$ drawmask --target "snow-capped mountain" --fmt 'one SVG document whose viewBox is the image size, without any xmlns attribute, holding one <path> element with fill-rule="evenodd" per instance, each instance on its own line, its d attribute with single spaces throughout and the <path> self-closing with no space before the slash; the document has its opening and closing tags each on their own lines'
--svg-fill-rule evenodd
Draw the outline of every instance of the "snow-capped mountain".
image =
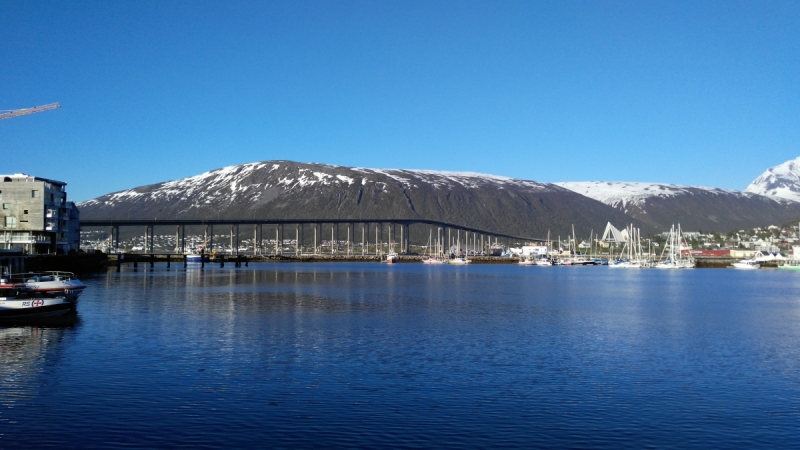
<svg viewBox="0 0 800 450">
<path fill-rule="evenodd" d="M 707 187 L 635 182 L 564 182 L 556 184 L 599 201 L 623 212 L 627 215 L 659 228 L 668 228 L 673 223 L 681 223 L 685 230 L 728 231 L 783 222 L 800 216 L 800 203 L 789 202 L 753 193 Z"/>
<path fill-rule="evenodd" d="M 572 223 L 579 229 L 601 229 L 606 222 L 625 223 L 631 221 L 623 213 L 589 198 L 552 184 L 477 173 L 355 168 L 284 161 L 267 161 L 226 167 L 186 178 L 113 193 L 79 204 L 82 219 L 123 219 L 127 217 L 168 218 L 259 218 L 292 219 L 325 218 L 337 219 L 424 218 L 523 236 L 546 236 L 547 231 L 566 234 Z"/>
<path fill-rule="evenodd" d="M 723 232 L 786 222 L 800 217 L 800 202 L 748 192 L 702 187 L 630 182 L 568 182 L 552 184 L 479 173 L 418 170 L 356 168 L 285 161 L 266 161 L 226 167 L 190 177 L 113 193 L 78 204 L 83 219 L 168 218 L 245 218 L 304 219 L 313 218 L 348 219 L 424 218 L 523 236 L 567 235 L 573 223 L 577 230 L 600 229 L 609 221 L 619 226 L 632 222 L 650 232 L 667 230 L 674 223 L 681 223 L 684 229 Z M 787 195 L 789 174 L 799 174 L 796 160 L 772 169 L 761 177 L 775 176 L 774 188 Z"/>
<path fill-rule="evenodd" d="M 745 190 L 745 192 L 776 197 L 797 202 L 800 202 L 800 157 L 768 169 L 751 183 Z"/>
</svg>

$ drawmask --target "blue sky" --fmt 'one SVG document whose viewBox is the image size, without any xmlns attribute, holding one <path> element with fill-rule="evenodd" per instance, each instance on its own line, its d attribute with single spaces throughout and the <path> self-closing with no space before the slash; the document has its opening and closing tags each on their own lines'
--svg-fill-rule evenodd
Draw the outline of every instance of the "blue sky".
<svg viewBox="0 0 800 450">
<path fill-rule="evenodd" d="M 0 109 L 15 109 L 59 101 L 59 110 L 0 121 L 1 173 L 22 172 L 66 181 L 72 199 L 80 201 L 122 189 L 174 179 L 233 164 L 276 159 L 367 167 L 477 171 L 547 182 L 596 180 L 647 181 L 741 189 L 767 168 L 800 155 L 800 3 L 776 1 L 734 2 L 628 1 L 481 2 L 469 1 L 326 1 L 248 2 L 156 1 L 7 1 L 0 2 Z"/>
</svg>

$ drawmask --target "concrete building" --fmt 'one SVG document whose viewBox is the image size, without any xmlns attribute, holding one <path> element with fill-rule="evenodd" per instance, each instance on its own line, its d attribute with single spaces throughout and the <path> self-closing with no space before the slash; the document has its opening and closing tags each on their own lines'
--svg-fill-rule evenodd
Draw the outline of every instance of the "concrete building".
<svg viewBox="0 0 800 450">
<path fill-rule="evenodd" d="M 31 254 L 65 253 L 79 249 L 80 237 L 79 212 L 74 203 L 68 201 L 64 182 L 21 174 L 1 175 L 0 190 L 0 249 L 16 250 Z"/>
</svg>

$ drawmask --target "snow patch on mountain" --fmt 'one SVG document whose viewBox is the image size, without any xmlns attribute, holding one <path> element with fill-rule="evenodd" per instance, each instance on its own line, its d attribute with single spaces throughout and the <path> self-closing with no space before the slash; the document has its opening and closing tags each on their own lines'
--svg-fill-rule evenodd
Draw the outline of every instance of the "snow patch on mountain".
<svg viewBox="0 0 800 450">
<path fill-rule="evenodd" d="M 608 205 L 626 212 L 633 206 L 638 207 L 644 214 L 647 200 L 654 197 L 665 198 L 683 195 L 692 195 L 703 192 L 719 195 L 723 194 L 739 196 L 746 196 L 748 195 L 738 191 L 707 187 L 635 182 L 613 182 L 591 181 L 589 182 L 560 182 L 555 184 Z"/>
<path fill-rule="evenodd" d="M 779 198 L 796 202 L 800 202 L 800 157 L 768 169 L 745 188 L 745 192 Z"/>
</svg>

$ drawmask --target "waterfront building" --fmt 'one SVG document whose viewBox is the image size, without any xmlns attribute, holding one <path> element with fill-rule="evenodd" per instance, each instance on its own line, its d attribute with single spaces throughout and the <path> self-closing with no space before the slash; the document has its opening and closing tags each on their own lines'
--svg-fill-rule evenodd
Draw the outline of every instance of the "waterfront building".
<svg viewBox="0 0 800 450">
<path fill-rule="evenodd" d="M 14 249 L 29 254 L 65 253 L 79 249 L 80 237 L 79 211 L 73 202 L 67 201 L 66 183 L 54 180 L 22 174 L 1 175 L 0 192 L 0 248 L 10 250 Z"/>
</svg>

